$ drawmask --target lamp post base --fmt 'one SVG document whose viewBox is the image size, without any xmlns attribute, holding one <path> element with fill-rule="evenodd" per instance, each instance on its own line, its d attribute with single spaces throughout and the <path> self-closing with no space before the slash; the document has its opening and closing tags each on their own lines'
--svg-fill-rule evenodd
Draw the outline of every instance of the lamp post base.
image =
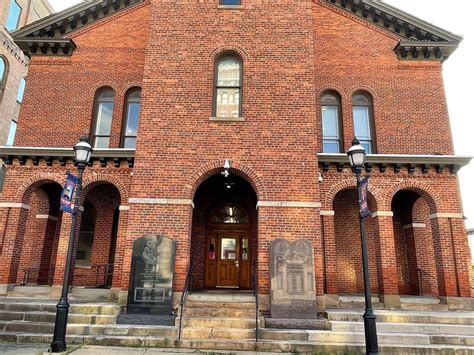
<svg viewBox="0 0 474 355">
<path fill-rule="evenodd" d="M 51 344 L 51 353 L 60 353 L 65 352 L 67 347 L 66 342 L 66 329 L 67 325 L 68 313 L 70 305 L 67 298 L 60 298 L 60 299 L 56 307 L 57 308 L 55 324 L 54 335 L 53 340 Z"/>
<path fill-rule="evenodd" d="M 376 326 L 376 316 L 372 309 L 366 309 L 366 310 L 363 316 L 364 322 L 365 333 L 366 341 L 366 354 L 378 354 L 378 344 Z"/>
</svg>

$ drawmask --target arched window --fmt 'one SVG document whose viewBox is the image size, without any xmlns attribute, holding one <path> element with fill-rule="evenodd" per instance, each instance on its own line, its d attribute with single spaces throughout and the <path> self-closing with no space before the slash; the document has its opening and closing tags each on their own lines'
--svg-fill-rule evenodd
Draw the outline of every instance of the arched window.
<svg viewBox="0 0 474 355">
<path fill-rule="evenodd" d="M 6 80 L 7 72 L 7 64 L 6 60 L 2 57 L 0 55 L 0 90 L 2 90 L 4 88 Z"/>
<path fill-rule="evenodd" d="M 375 154 L 373 118 L 373 110 L 372 97 L 368 93 L 362 92 L 358 92 L 353 95 L 352 101 L 353 109 L 354 134 L 359 140 L 361 144 L 366 150 L 367 154 Z"/>
<path fill-rule="evenodd" d="M 241 208 L 233 204 L 229 204 L 222 207 L 215 211 L 211 218 L 211 223 L 235 224 L 249 224 L 249 218 L 246 212 Z"/>
<path fill-rule="evenodd" d="M 26 81 L 23 77 L 20 82 L 20 83 L 17 95 L 17 102 L 21 104 L 23 101 L 24 93 L 26 85 Z"/>
<path fill-rule="evenodd" d="M 341 102 L 340 97 L 336 92 L 328 91 L 321 96 L 321 114 L 322 120 L 323 142 L 323 153 L 340 153 L 342 150 L 342 135 L 341 112 Z"/>
<path fill-rule="evenodd" d="M 241 116 L 242 81 L 242 61 L 238 56 L 230 54 L 221 57 L 216 61 L 215 80 L 214 105 L 213 112 L 213 117 L 230 118 L 237 118 Z M 229 97 L 233 97 L 233 100 L 229 100 Z"/>
<path fill-rule="evenodd" d="M 122 132 L 122 148 L 136 148 L 137 132 L 140 112 L 141 102 L 141 89 L 136 88 L 132 89 L 127 93 L 125 101 L 125 108 L 124 113 L 125 117 L 124 126 Z"/>
<path fill-rule="evenodd" d="M 101 89 L 96 96 L 94 115 L 95 115 L 93 131 L 93 146 L 96 148 L 109 148 L 110 140 L 110 135 L 113 115 L 115 94 L 113 90 L 109 88 Z"/>
</svg>

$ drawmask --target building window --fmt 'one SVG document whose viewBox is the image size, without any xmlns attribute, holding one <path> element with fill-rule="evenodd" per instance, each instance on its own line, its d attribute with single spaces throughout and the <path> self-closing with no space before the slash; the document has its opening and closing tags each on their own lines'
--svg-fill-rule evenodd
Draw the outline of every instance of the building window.
<svg viewBox="0 0 474 355">
<path fill-rule="evenodd" d="M 0 57 L 0 89 L 1 91 L 4 87 L 5 81 L 6 83 L 7 65 L 6 60 L 2 57 Z"/>
<path fill-rule="evenodd" d="M 13 146 L 17 128 L 17 122 L 13 120 L 12 119 L 9 131 L 9 133 L 7 141 L 7 146 Z"/>
<path fill-rule="evenodd" d="M 141 89 L 136 88 L 129 91 L 126 97 L 124 115 L 125 113 L 125 120 L 123 129 L 122 146 L 124 148 L 136 148 L 137 132 L 140 112 L 141 102 Z"/>
<path fill-rule="evenodd" d="M 342 140 L 341 107 L 341 102 L 340 97 L 336 92 L 331 91 L 324 93 L 321 97 L 321 114 L 322 120 L 323 142 L 323 153 L 340 153 L 342 150 Z"/>
<path fill-rule="evenodd" d="M 22 9 L 15 0 L 11 0 L 10 3 L 9 11 L 5 26 L 5 27 L 10 33 L 18 28 L 19 21 Z"/>
<path fill-rule="evenodd" d="M 94 131 L 93 140 L 93 146 L 96 148 L 109 148 L 110 140 L 110 135 L 113 115 L 115 94 L 113 90 L 109 88 L 105 88 L 107 89 L 103 89 L 97 94 L 94 113 L 95 115 L 93 133 Z"/>
<path fill-rule="evenodd" d="M 241 5 L 241 0 L 219 0 L 219 5 Z"/>
<path fill-rule="evenodd" d="M 354 131 L 355 135 L 359 140 L 361 144 L 366 150 L 367 154 L 375 154 L 375 149 L 373 135 L 374 137 L 373 116 L 373 109 L 372 100 L 371 96 L 367 93 L 363 92 L 358 92 L 353 95 L 352 103 L 353 105 L 353 111 Z"/>
<path fill-rule="evenodd" d="M 241 117 L 242 84 L 242 63 L 239 57 L 232 55 L 226 55 L 218 59 L 216 67 L 215 82 L 214 105 L 213 117 L 228 118 L 236 118 Z"/>
<path fill-rule="evenodd" d="M 26 84 L 26 80 L 25 79 L 21 79 L 18 91 L 17 98 L 17 102 L 19 102 L 21 104 L 23 101 L 24 92 Z"/>
<path fill-rule="evenodd" d="M 235 205 L 227 205 L 215 211 L 211 218 L 211 223 L 235 224 L 249 224 L 249 218 L 245 211 L 239 207 Z"/>
</svg>

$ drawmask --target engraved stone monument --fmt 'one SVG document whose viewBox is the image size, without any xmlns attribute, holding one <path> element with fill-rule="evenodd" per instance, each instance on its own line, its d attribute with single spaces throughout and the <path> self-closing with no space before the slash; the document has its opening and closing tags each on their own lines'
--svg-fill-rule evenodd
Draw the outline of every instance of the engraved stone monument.
<svg viewBox="0 0 474 355">
<path fill-rule="evenodd" d="M 291 243 L 285 239 L 279 238 L 272 241 L 270 248 L 270 266 L 271 288 L 271 317 L 281 319 L 317 319 L 317 314 L 315 283 L 314 260 L 313 248 L 311 242 L 307 240 L 298 240 Z"/>
<path fill-rule="evenodd" d="M 173 279 L 175 264 L 176 242 L 164 236 L 155 235 L 140 238 L 134 241 L 129 290 L 127 314 L 152 314 L 166 316 L 170 316 L 172 312 L 172 305 Z"/>
</svg>

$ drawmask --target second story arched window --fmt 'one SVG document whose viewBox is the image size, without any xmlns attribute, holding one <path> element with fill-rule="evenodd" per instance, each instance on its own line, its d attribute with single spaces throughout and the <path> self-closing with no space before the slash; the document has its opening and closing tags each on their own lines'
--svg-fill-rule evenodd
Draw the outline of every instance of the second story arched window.
<svg viewBox="0 0 474 355">
<path fill-rule="evenodd" d="M 354 133 L 368 154 L 375 154 L 374 134 L 373 105 L 372 98 L 367 92 L 356 92 L 353 96 L 352 100 L 353 110 Z"/>
<path fill-rule="evenodd" d="M 241 117 L 242 97 L 242 61 L 236 54 L 227 54 L 220 57 L 216 62 L 215 75 L 214 105 L 213 110 L 213 116 L 223 118 L 236 118 Z"/>
<path fill-rule="evenodd" d="M 342 150 L 342 135 L 341 112 L 341 100 L 339 94 L 333 91 L 326 91 L 321 97 L 321 109 L 322 125 L 323 147 L 323 153 L 340 153 Z"/>
<path fill-rule="evenodd" d="M 122 148 L 135 148 L 136 146 L 137 134 L 139 119 L 141 103 L 141 89 L 135 88 L 129 91 L 126 96 L 125 100 L 124 119 L 124 123 L 122 131 Z"/>
<path fill-rule="evenodd" d="M 6 60 L 2 57 L 0 55 L 0 90 L 2 90 L 4 88 L 6 80 L 7 74 L 7 64 Z"/>
<path fill-rule="evenodd" d="M 97 93 L 95 101 L 93 131 L 93 139 L 92 143 L 94 148 L 109 148 L 111 128 L 114 107 L 115 93 L 111 88 L 104 88 Z"/>
</svg>

